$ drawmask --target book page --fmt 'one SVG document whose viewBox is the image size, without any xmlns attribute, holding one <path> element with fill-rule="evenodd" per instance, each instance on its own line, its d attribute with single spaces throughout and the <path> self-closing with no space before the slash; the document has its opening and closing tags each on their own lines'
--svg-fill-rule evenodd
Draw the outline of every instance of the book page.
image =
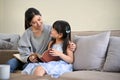
<svg viewBox="0 0 120 80">
<path fill-rule="evenodd" d="M 13 54 L 13 56 L 22 62 L 23 62 L 20 56 L 20 54 Z"/>
</svg>

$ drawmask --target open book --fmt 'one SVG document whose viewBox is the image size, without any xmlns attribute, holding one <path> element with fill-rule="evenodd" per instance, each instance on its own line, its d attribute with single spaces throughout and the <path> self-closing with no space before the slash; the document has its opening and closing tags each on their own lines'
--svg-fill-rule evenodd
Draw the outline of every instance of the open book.
<svg viewBox="0 0 120 80">
<path fill-rule="evenodd" d="M 15 54 L 12 55 L 20 61 L 23 62 L 21 58 L 19 53 Z"/>
<path fill-rule="evenodd" d="M 61 59 L 57 56 L 51 56 L 49 53 L 49 52 L 51 49 L 44 51 L 44 53 L 40 55 L 41 54 L 37 54 L 38 58 L 43 62 L 56 61 L 60 60 Z"/>
<path fill-rule="evenodd" d="M 50 49 L 45 51 L 44 52 L 44 53 L 40 55 L 41 54 L 37 54 L 39 61 L 46 62 L 53 61 L 57 61 L 61 59 L 57 56 L 51 56 L 49 53 Z M 21 61 L 22 61 L 21 56 L 20 58 L 20 54 L 13 54 L 14 57 Z"/>
</svg>

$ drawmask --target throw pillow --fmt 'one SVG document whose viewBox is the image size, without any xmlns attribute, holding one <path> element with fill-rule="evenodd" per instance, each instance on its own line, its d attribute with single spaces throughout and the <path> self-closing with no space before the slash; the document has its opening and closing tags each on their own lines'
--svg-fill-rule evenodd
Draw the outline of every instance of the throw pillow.
<svg viewBox="0 0 120 80">
<path fill-rule="evenodd" d="M 103 68 L 103 71 L 109 71 L 116 72 L 120 72 L 120 37 L 112 37 L 110 38 L 110 42 L 109 46 L 106 60 L 105 64 Z"/>
<path fill-rule="evenodd" d="M 85 70 L 83 69 L 88 70 L 100 70 L 102 66 L 104 59 L 105 55 L 109 40 L 110 35 L 110 31 L 106 32 L 105 32 L 94 35 L 86 36 L 78 36 L 76 35 L 74 39 L 74 40 L 77 46 L 76 50 L 74 54 L 74 58 L 75 58 L 73 65 L 74 70 Z"/>
<path fill-rule="evenodd" d="M 16 50 L 18 45 L 18 42 L 20 38 L 20 35 L 16 34 L 8 34 L 0 33 L 0 40 L 8 41 L 11 45 L 12 43 L 12 45 L 11 49 L 14 50 Z M 1 42 L 1 44 L 2 44 L 2 43 Z M 0 46 L 1 46 L 1 45 L 0 44 Z"/>
<path fill-rule="evenodd" d="M 11 49 L 13 45 L 12 43 L 4 40 L 0 40 L 0 49 Z"/>
<path fill-rule="evenodd" d="M 1 39 L 8 42 L 10 42 L 11 39 L 9 38 L 5 39 Z"/>
<path fill-rule="evenodd" d="M 0 33 L 0 39 L 10 39 L 10 42 L 15 43 L 15 44 L 18 43 L 19 39 L 20 39 L 20 35 L 16 34 L 8 34 Z"/>
</svg>

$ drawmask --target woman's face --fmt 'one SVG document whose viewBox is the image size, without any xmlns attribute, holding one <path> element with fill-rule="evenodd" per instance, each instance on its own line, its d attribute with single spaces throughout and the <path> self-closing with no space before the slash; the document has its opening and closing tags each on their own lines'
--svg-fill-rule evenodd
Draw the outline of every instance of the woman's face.
<svg viewBox="0 0 120 80">
<path fill-rule="evenodd" d="M 34 29 L 41 30 L 42 28 L 43 23 L 42 16 L 39 15 L 35 15 L 32 20 L 30 24 L 31 24 Z"/>
</svg>

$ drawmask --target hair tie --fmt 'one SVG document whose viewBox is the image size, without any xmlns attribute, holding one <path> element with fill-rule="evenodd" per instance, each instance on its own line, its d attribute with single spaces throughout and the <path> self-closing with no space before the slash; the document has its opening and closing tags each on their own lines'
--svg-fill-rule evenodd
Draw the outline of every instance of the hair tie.
<svg viewBox="0 0 120 80">
<path fill-rule="evenodd" d="M 67 35 L 69 32 L 70 34 L 70 30 L 66 30 Z"/>
<path fill-rule="evenodd" d="M 70 31 L 69 26 L 66 26 L 66 32 L 67 34 L 71 32 Z"/>
</svg>

